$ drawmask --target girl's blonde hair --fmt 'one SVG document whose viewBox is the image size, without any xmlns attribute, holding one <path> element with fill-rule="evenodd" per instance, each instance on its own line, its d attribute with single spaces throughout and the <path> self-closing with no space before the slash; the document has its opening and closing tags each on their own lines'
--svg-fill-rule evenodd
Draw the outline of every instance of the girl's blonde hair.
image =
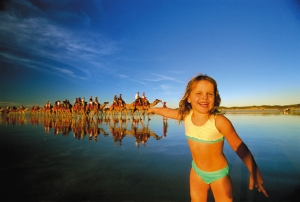
<svg viewBox="0 0 300 202">
<path fill-rule="evenodd" d="M 179 110 L 178 114 L 179 122 L 183 121 L 186 115 L 188 115 L 188 114 L 192 108 L 191 103 L 188 102 L 188 98 L 195 84 L 202 80 L 204 80 L 208 81 L 212 83 L 214 87 L 214 94 L 215 100 L 213 109 L 210 110 L 210 114 L 218 114 L 219 112 L 218 107 L 219 107 L 221 102 L 221 98 L 218 91 L 217 84 L 217 83 L 213 78 L 203 74 L 199 74 L 190 80 L 187 85 L 186 88 L 184 95 L 180 101 L 179 104 Z"/>
</svg>

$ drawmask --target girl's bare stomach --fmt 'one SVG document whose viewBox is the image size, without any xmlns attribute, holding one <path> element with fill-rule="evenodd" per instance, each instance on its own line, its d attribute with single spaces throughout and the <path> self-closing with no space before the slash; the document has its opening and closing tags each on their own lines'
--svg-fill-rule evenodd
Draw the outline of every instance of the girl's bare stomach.
<svg viewBox="0 0 300 202">
<path fill-rule="evenodd" d="M 214 143 L 196 142 L 192 140 L 188 140 L 188 142 L 191 152 L 193 160 L 199 169 L 200 169 L 207 172 L 211 172 L 219 170 L 227 166 L 228 162 L 224 154 L 223 153 L 223 149 L 224 141 Z"/>
</svg>

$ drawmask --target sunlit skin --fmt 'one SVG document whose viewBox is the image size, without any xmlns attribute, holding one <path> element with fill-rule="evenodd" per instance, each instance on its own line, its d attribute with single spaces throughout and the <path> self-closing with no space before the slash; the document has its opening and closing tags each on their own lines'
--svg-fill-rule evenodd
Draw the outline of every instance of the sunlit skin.
<svg viewBox="0 0 300 202">
<path fill-rule="evenodd" d="M 254 186 L 266 196 L 268 195 L 263 186 L 263 179 L 261 174 L 250 151 L 238 135 L 230 121 L 224 115 L 217 115 L 216 120 L 216 127 L 225 137 L 231 147 L 243 161 L 250 172 L 249 187 L 252 190 Z M 191 104 L 193 110 L 192 119 L 193 124 L 197 126 L 201 126 L 205 124 L 210 117 L 210 111 L 213 109 L 215 101 L 215 91 L 214 86 L 209 80 L 200 80 L 194 84 L 187 98 L 187 102 Z M 188 143 L 191 153 L 193 159 L 198 168 L 207 172 L 213 172 L 222 169 L 228 165 L 227 160 L 223 153 L 224 141 L 211 144 L 193 141 L 188 139 Z M 229 201 L 233 201 L 233 197 L 232 184 L 229 176 L 224 177 L 215 181 L 210 184 L 206 184 L 192 168 L 190 174 L 190 189 L 191 201 L 207 201 L 208 194 L 208 190 L 211 189 L 213 193 L 215 200 L 223 202 Z M 148 113 L 155 113 L 162 116 L 178 120 L 178 109 L 162 108 L 152 108 L 148 109 Z"/>
</svg>

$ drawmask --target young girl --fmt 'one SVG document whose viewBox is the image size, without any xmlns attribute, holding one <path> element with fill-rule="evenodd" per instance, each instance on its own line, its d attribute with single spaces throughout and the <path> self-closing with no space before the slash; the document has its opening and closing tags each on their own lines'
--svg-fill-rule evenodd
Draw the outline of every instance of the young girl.
<svg viewBox="0 0 300 202">
<path fill-rule="evenodd" d="M 219 114 L 217 107 L 219 107 L 221 100 L 217 87 L 216 81 L 212 78 L 206 75 L 201 74 L 193 78 L 188 84 L 184 95 L 179 104 L 179 109 L 161 108 L 152 108 L 148 109 L 147 113 L 155 113 L 168 118 L 176 119 L 180 122 L 184 122 L 186 135 L 192 156 L 192 167 L 190 173 L 190 193 L 192 201 L 207 201 L 208 191 L 210 188 L 216 201 L 232 201 L 233 197 L 232 184 L 229 175 L 229 171 L 228 162 L 223 153 L 224 139 L 226 139 L 231 147 L 242 160 L 250 172 L 249 187 L 252 190 L 254 186 L 267 197 L 269 196 L 263 186 L 263 179 L 258 167 L 251 153 L 248 148 L 239 137 L 230 121 L 224 116 Z"/>
</svg>

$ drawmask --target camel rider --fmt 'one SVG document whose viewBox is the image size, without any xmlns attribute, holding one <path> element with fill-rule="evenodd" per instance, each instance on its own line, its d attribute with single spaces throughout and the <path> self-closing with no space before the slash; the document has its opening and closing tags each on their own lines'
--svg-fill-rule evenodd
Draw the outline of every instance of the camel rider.
<svg viewBox="0 0 300 202">
<path fill-rule="evenodd" d="M 94 104 L 98 105 L 99 104 L 98 99 L 98 97 L 96 95 L 94 99 Z"/>
<path fill-rule="evenodd" d="M 111 110 L 115 108 L 114 107 L 118 105 L 118 96 L 117 98 L 116 94 L 114 94 L 113 102 L 110 107 Z"/>
<path fill-rule="evenodd" d="M 85 100 L 84 96 L 81 100 L 80 98 L 81 102 L 81 105 L 84 106 L 85 106 Z"/>
<path fill-rule="evenodd" d="M 113 105 L 118 105 L 118 98 L 116 94 L 115 93 L 113 100 Z"/>
<path fill-rule="evenodd" d="M 79 97 L 80 98 L 76 98 L 76 103 L 80 104 L 81 102 L 81 98 Z"/>
<path fill-rule="evenodd" d="M 139 92 L 137 92 L 135 96 L 135 102 L 138 102 L 141 106 L 142 104 L 141 99 L 139 95 Z"/>
<path fill-rule="evenodd" d="M 48 101 L 46 105 L 46 108 L 50 108 L 51 106 L 51 102 Z"/>
<path fill-rule="evenodd" d="M 118 100 L 119 105 L 122 107 L 124 106 L 124 102 L 122 98 L 122 94 L 120 94 Z"/>
<path fill-rule="evenodd" d="M 50 107 L 49 106 L 49 101 L 47 101 L 45 105 L 46 108 Z"/>
<path fill-rule="evenodd" d="M 91 106 L 93 103 L 93 101 L 92 96 L 90 96 L 89 103 Z"/>
<path fill-rule="evenodd" d="M 147 105 L 148 104 L 147 101 L 145 94 L 145 92 L 143 92 L 142 97 L 142 103 L 143 105 Z"/>
<path fill-rule="evenodd" d="M 69 100 L 65 99 L 65 101 L 63 101 L 63 103 L 64 107 L 68 107 L 70 104 Z"/>
</svg>

